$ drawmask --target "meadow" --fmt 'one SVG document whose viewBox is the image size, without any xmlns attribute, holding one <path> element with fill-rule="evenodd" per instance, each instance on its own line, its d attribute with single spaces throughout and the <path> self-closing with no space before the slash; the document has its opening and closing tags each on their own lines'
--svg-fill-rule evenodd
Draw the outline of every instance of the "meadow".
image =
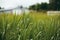
<svg viewBox="0 0 60 40">
<path fill-rule="evenodd" d="M 49 16 L 43 13 L 44 14 L 40 13 L 30 13 L 28 14 L 19 15 L 7 14 L 0 14 L 0 40 L 60 40 L 60 14 L 59 16 L 57 15 Z"/>
</svg>

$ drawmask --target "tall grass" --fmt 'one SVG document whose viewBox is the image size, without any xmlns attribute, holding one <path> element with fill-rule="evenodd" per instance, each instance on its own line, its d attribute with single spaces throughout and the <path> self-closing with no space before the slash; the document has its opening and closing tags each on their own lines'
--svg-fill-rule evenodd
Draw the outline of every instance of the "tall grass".
<svg viewBox="0 0 60 40">
<path fill-rule="evenodd" d="M 25 15 L 27 14 L 21 15 L 17 15 L 5 14 L 1 14 L 0 17 L 0 40 L 60 40 L 60 19 L 59 18 L 60 16 L 50 16 L 44 15 L 40 14 L 42 15 L 38 14 L 31 14 Z"/>
</svg>

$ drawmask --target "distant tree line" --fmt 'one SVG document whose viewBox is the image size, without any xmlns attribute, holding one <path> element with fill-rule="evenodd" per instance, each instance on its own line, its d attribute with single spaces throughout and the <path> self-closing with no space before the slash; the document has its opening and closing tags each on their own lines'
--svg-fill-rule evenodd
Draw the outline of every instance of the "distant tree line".
<svg viewBox="0 0 60 40">
<path fill-rule="evenodd" d="M 32 5 L 28 8 L 31 10 L 37 10 L 38 11 L 43 10 L 47 10 L 45 11 L 50 10 L 60 10 L 60 0 L 50 0 L 50 2 L 48 3 L 42 3 L 40 4 L 38 3 L 34 5 Z"/>
<path fill-rule="evenodd" d="M 53 10 L 60 10 L 60 0 L 50 0 L 50 8 Z"/>
<path fill-rule="evenodd" d="M 1 6 L 0 8 L 1 10 Z"/>
<path fill-rule="evenodd" d="M 50 6 L 46 3 L 40 3 L 42 4 L 36 3 L 38 4 L 32 5 L 28 8 L 30 9 L 33 10 L 41 11 L 39 10 L 48 10 L 50 8 L 47 6 Z"/>
</svg>

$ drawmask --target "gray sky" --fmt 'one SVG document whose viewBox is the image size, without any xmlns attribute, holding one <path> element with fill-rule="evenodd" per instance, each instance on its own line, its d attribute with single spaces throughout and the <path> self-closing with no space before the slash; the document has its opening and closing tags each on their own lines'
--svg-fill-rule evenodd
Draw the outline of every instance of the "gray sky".
<svg viewBox="0 0 60 40">
<path fill-rule="evenodd" d="M 13 8 L 17 6 L 22 5 L 25 7 L 27 7 L 34 4 L 38 3 L 45 2 L 49 3 L 49 0 L 0 0 L 0 6 L 6 8 Z"/>
</svg>

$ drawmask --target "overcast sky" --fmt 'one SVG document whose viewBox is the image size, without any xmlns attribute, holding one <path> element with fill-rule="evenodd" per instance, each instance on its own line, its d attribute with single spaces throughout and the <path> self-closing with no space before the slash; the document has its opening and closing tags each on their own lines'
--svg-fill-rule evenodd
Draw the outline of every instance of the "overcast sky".
<svg viewBox="0 0 60 40">
<path fill-rule="evenodd" d="M 38 3 L 45 2 L 49 3 L 49 0 L 0 0 L 0 6 L 6 8 L 13 8 L 17 6 L 21 5 L 25 7 L 27 7 L 34 4 Z"/>
</svg>

